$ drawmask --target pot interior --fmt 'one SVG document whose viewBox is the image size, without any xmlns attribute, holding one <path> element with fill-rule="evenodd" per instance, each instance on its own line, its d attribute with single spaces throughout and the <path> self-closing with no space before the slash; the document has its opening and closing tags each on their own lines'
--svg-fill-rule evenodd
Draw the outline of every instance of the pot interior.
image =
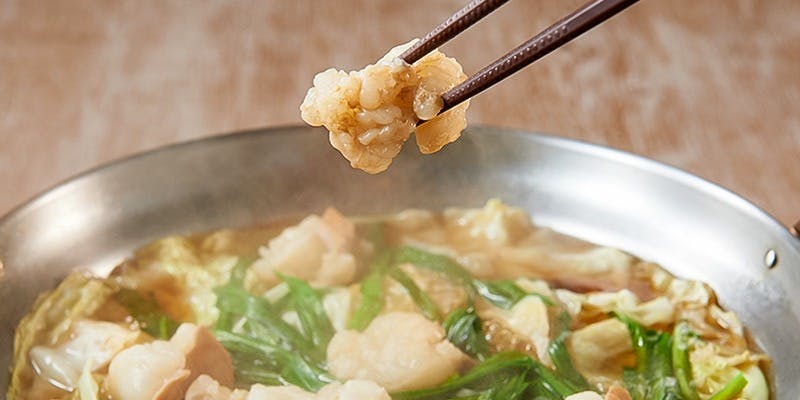
<svg viewBox="0 0 800 400">
<path fill-rule="evenodd" d="M 716 290 L 722 305 L 736 312 L 767 354 L 773 358 L 777 399 L 788 399 L 800 391 L 800 364 L 795 361 L 794 350 L 800 348 L 800 299 L 790 295 L 800 284 L 800 243 L 783 227 L 754 206 L 730 192 L 678 170 L 636 156 L 575 141 L 510 130 L 483 127 L 469 129 L 460 140 L 434 156 L 422 156 L 409 144 L 387 173 L 373 176 L 351 169 L 346 161 L 329 145 L 324 130 L 301 127 L 268 129 L 216 137 L 160 149 L 101 167 L 55 187 L 0 220 L 0 259 L 6 267 L 0 282 L 0 369 L 9 370 L 14 328 L 40 292 L 50 289 L 74 267 L 105 273 L 137 247 L 161 236 L 207 230 L 317 212 L 330 204 L 349 214 L 387 213 L 409 208 L 440 209 L 449 206 L 479 206 L 493 196 L 531 212 L 535 223 L 590 241 L 620 248 L 647 260 L 657 262 L 678 276 L 706 281 Z M 778 265 L 770 270 L 765 264 L 765 254 L 771 249 L 778 255 Z M 4 395 L 8 376 L 0 373 L 0 389 Z"/>
</svg>

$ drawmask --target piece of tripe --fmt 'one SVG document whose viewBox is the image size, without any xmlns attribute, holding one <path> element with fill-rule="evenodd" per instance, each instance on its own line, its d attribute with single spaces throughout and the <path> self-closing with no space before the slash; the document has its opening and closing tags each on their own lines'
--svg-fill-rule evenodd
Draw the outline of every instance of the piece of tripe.
<svg viewBox="0 0 800 400">
<path fill-rule="evenodd" d="M 439 115 L 443 105 L 441 95 L 466 79 L 460 64 L 455 60 L 436 50 L 410 65 L 397 57 L 414 43 L 416 40 L 394 48 L 375 64 L 370 65 L 359 71 L 347 72 L 331 68 L 315 75 L 314 85 L 308 92 L 300 108 L 303 120 L 313 126 L 325 126 L 330 132 L 329 138 L 332 145 L 350 161 L 352 166 L 374 174 L 386 170 L 412 132 L 416 131 L 416 142 L 421 152 L 427 154 L 439 151 L 443 146 L 456 140 L 466 125 L 467 101 Z M 420 121 L 426 122 L 417 126 Z"/>
</svg>

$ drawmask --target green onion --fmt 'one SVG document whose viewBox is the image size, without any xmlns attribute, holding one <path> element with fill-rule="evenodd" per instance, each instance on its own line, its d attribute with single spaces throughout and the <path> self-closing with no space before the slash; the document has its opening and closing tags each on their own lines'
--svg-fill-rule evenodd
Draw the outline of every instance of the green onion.
<svg viewBox="0 0 800 400">
<path fill-rule="evenodd" d="M 428 269 L 442 274 L 464 285 L 470 292 L 474 291 L 472 284 L 473 279 L 470 273 L 456 262 L 448 257 L 428 252 L 423 250 L 408 246 L 402 246 L 396 250 L 394 260 L 396 264 L 409 263 L 418 267 Z"/>
<path fill-rule="evenodd" d="M 148 292 L 148 297 L 145 297 L 135 290 L 122 288 L 113 295 L 113 298 L 124 307 L 137 322 L 143 331 L 158 339 L 169 339 L 178 327 L 179 323 L 168 316 L 164 311 L 160 309 L 152 294 Z"/>
<path fill-rule="evenodd" d="M 215 287 L 213 291 L 216 297 L 216 306 L 219 311 L 219 316 L 216 325 L 218 329 L 223 329 L 230 330 L 238 318 L 237 314 L 243 314 L 247 307 L 247 301 L 250 295 L 243 287 L 244 278 L 247 270 L 254 260 L 246 258 L 240 258 L 232 270 L 228 282 L 223 285 Z"/>
<path fill-rule="evenodd" d="M 673 333 L 673 339 L 671 353 L 673 369 L 682 395 L 687 400 L 701 400 L 692 382 L 692 370 L 689 355 L 688 346 L 688 341 L 692 333 L 689 327 L 686 323 L 678 323 L 675 327 Z"/>
<path fill-rule="evenodd" d="M 447 256 L 436 254 L 409 246 L 404 246 L 396 249 L 394 260 L 396 264 L 409 263 L 418 267 L 435 271 L 464 286 L 471 300 L 476 293 L 488 301 L 501 308 L 509 309 L 520 300 L 525 297 L 531 295 L 539 297 L 546 305 L 551 306 L 556 305 L 552 300 L 540 294 L 526 292 L 511 280 L 485 281 L 473 278 L 469 271 Z"/>
<path fill-rule="evenodd" d="M 370 323 L 380 312 L 384 306 L 383 289 L 383 273 L 380 271 L 372 271 L 362 281 L 360 285 L 360 301 L 355 311 L 348 322 L 348 328 L 361 331 L 367 327 Z"/>
<path fill-rule="evenodd" d="M 237 384 L 250 386 L 251 385 L 257 383 L 265 385 L 280 385 L 285 382 L 278 373 L 273 371 L 277 368 L 273 360 L 269 359 L 265 360 L 251 354 L 235 352 L 229 350 L 235 365 L 234 372 Z"/>
<path fill-rule="evenodd" d="M 746 379 L 742 373 L 738 373 L 735 377 L 730 380 L 725 386 L 716 393 L 707 400 L 730 400 L 734 399 L 741 393 L 748 383 Z"/>
<path fill-rule="evenodd" d="M 623 316 L 617 316 L 628 326 L 634 351 L 637 357 L 636 369 L 624 368 L 623 373 L 623 382 L 634 400 L 645 400 L 656 399 L 661 400 L 674 399 L 678 400 L 683 399 L 678 381 L 673 374 L 671 351 L 672 347 L 672 336 L 668 333 L 662 333 L 652 330 L 646 330 L 640 325 L 631 319 Z"/>
<path fill-rule="evenodd" d="M 543 365 L 538 363 L 537 362 L 534 369 L 539 379 L 537 383 L 541 391 L 545 394 L 557 399 L 561 399 L 572 394 L 583 391 L 574 387 L 569 383 L 559 377 L 552 371 Z"/>
<path fill-rule="evenodd" d="M 528 293 L 512 281 L 507 280 L 489 281 L 485 281 L 474 279 L 473 285 L 478 293 L 486 300 L 503 309 L 509 309 L 526 296 L 533 295 L 539 297 L 543 303 L 549 306 L 553 306 L 556 304 L 550 299 L 537 293 Z"/>
<path fill-rule="evenodd" d="M 348 329 L 362 330 L 366 328 L 375 317 L 378 316 L 384 305 L 383 278 L 392 261 L 392 251 L 384 250 L 376 253 L 371 261 L 368 275 L 361 281 L 360 288 L 360 301 L 348 324 Z"/>
<path fill-rule="evenodd" d="M 293 384 L 310 391 L 316 391 L 334 380 L 319 366 L 306 360 L 299 352 L 285 349 L 259 340 L 246 335 L 216 330 L 215 335 L 220 343 L 234 355 L 243 354 L 247 356 L 233 358 L 236 369 L 240 369 L 252 364 L 252 358 L 268 361 L 273 364 L 260 365 L 244 374 L 251 377 L 270 369 L 275 369 L 282 382 Z M 275 375 L 262 375 L 266 377 Z"/>
<path fill-rule="evenodd" d="M 583 391 L 590 390 L 591 386 L 575 367 L 567 348 L 566 343 L 569 333 L 565 332 L 557 336 L 551 343 L 548 348 L 548 353 L 555 368 L 558 375 L 568 382 L 570 386 L 576 391 Z"/>
<path fill-rule="evenodd" d="M 402 270 L 399 268 L 391 268 L 388 274 L 402 286 L 427 318 L 431 320 L 437 321 L 441 319 L 441 315 L 438 308 L 425 291 L 421 290 L 417 284 Z"/>
<path fill-rule="evenodd" d="M 524 398 L 526 392 L 530 385 L 525 374 L 520 374 L 500 381 L 492 387 L 484 391 L 469 395 L 455 397 L 455 399 L 462 400 L 514 400 Z"/>
<path fill-rule="evenodd" d="M 490 355 L 489 347 L 482 330 L 482 324 L 472 307 L 465 309 L 457 309 L 451 312 L 446 318 L 443 324 L 448 340 L 465 353 L 479 360 L 484 360 Z"/>
<path fill-rule="evenodd" d="M 290 276 L 278 275 L 289 286 L 289 295 L 293 308 L 297 313 L 306 336 L 313 344 L 319 348 L 326 348 L 328 343 L 334 334 L 334 329 L 323 306 L 321 296 L 306 281 Z"/>
<path fill-rule="evenodd" d="M 470 389 L 476 391 L 481 391 L 489 389 L 499 380 L 505 379 L 524 374 L 532 369 L 535 363 L 528 355 L 514 352 L 502 352 L 489 357 L 464 375 L 451 378 L 443 384 L 434 388 L 408 391 L 391 394 L 393 400 L 440 400 L 453 398 L 455 393 L 463 389 Z"/>
</svg>

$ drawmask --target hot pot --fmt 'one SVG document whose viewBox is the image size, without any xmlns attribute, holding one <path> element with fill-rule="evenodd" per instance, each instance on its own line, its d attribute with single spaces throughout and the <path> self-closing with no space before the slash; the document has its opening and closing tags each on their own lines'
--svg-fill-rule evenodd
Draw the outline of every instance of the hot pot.
<svg viewBox="0 0 800 400">
<path fill-rule="evenodd" d="M 118 161 L 77 176 L 45 192 L 0 219 L 0 258 L 4 266 L 0 282 L 0 367 L 6 372 L 10 366 L 14 328 L 40 292 L 50 289 L 73 268 L 84 268 L 99 274 L 106 273 L 138 246 L 170 234 L 203 231 L 316 212 L 331 204 L 348 214 L 386 213 L 411 208 L 439 209 L 449 206 L 479 206 L 493 196 L 530 211 L 536 223 L 596 243 L 614 246 L 661 264 L 676 275 L 708 282 L 716 291 L 723 306 L 736 311 L 762 349 L 773 358 L 775 396 L 779 399 L 796 399 L 800 390 L 800 297 L 800 241 L 767 214 L 735 194 L 682 171 L 631 154 L 571 140 L 511 130 L 484 127 L 470 128 L 461 139 L 434 156 L 422 156 L 409 146 L 386 173 L 374 176 L 353 170 L 328 143 L 324 131 L 305 127 L 287 127 L 236 133 L 170 146 Z M 8 376 L 0 373 L 0 393 L 5 394 Z"/>
</svg>

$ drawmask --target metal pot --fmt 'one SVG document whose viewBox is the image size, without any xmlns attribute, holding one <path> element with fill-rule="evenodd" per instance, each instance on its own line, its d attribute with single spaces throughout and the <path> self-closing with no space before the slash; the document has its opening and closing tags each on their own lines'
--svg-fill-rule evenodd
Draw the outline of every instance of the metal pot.
<svg viewBox="0 0 800 400">
<path fill-rule="evenodd" d="M 535 222 L 593 242 L 614 246 L 658 263 L 680 276 L 708 282 L 717 292 L 723 306 L 735 311 L 774 361 L 774 385 L 777 399 L 795 398 L 800 391 L 800 364 L 794 351 L 800 350 L 800 297 L 791 295 L 800 285 L 800 241 L 767 214 L 731 192 L 676 169 L 629 154 L 576 141 L 496 128 L 470 128 L 461 140 L 433 156 L 421 156 L 413 149 L 403 152 L 387 173 L 373 176 L 351 169 L 338 153 L 330 147 L 322 130 L 300 127 L 252 131 L 179 144 L 128 158 L 80 175 L 48 191 L 0 219 L 0 258 L 6 267 L 0 281 L 0 369 L 9 369 L 14 328 L 40 292 L 50 289 L 73 268 L 85 268 L 103 274 L 145 242 L 171 234 L 193 232 L 315 212 L 330 204 L 350 214 L 386 213 L 412 207 L 438 209 L 450 206 L 479 206 L 492 196 L 531 211 Z M 0 373 L 0 387 L 4 394 L 8 376 Z"/>
</svg>

